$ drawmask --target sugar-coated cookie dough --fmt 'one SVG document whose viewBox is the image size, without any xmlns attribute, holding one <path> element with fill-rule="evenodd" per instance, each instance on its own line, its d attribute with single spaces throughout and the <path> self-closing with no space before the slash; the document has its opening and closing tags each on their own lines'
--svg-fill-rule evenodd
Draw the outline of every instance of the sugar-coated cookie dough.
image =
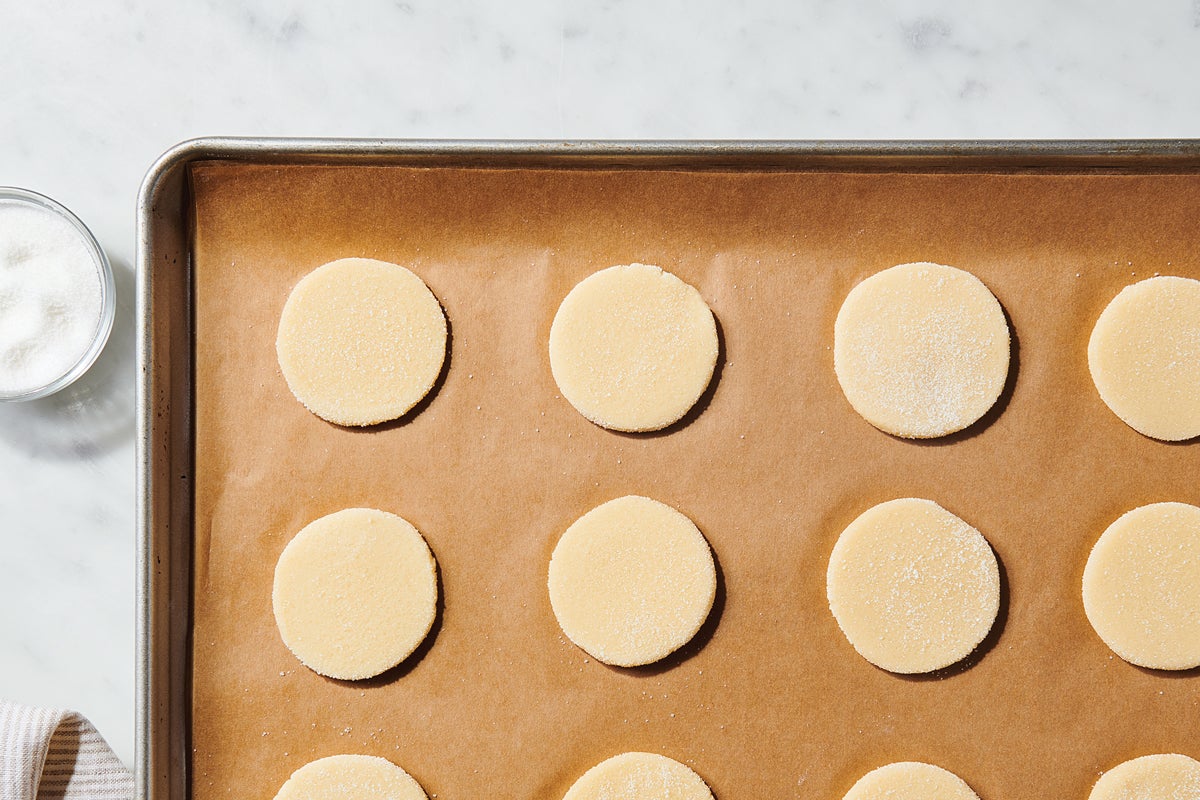
<svg viewBox="0 0 1200 800">
<path fill-rule="evenodd" d="M 1200 666 L 1200 508 L 1175 501 L 1145 505 L 1125 513 L 1107 528 L 1091 550 L 1083 575 L 1083 601 L 1087 617 L 1101 639 L 1124 660 L 1151 669 L 1181 670 Z"/>
<path fill-rule="evenodd" d="M 629 752 L 610 758 L 591 768 L 573 784 L 562 800 L 713 800 L 713 795 L 703 779 L 686 765 L 662 755 L 642 752 Z"/>
<path fill-rule="evenodd" d="M 680 420 L 699 399 L 712 380 L 718 354 L 718 338 L 714 316 L 696 288 L 655 266 L 633 264 L 600 270 L 577 284 L 562 302 L 554 318 L 549 337 L 549 354 L 553 376 L 564 397 L 585 417 L 599 426 L 620 431 L 654 431 Z"/>
<path fill-rule="evenodd" d="M 905 438 L 936 438 L 964 429 L 982 417 L 998 401 L 1009 372 L 1010 334 L 1000 303 L 977 277 L 957 268 L 929 263 L 898 265 L 872 275 L 853 288 L 838 311 L 834 334 L 834 367 L 841 388 L 853 408 L 872 425 L 888 433 Z"/>
<path fill-rule="evenodd" d="M 399 418 L 412 409 L 432 388 L 442 368 L 446 352 L 447 324 L 440 304 L 422 280 L 406 268 L 379 260 L 348 258 L 327 263 L 305 276 L 293 289 L 284 306 L 275 343 L 279 365 L 290 390 L 305 407 L 327 421 L 346 426 L 364 426 Z"/>
<path fill-rule="evenodd" d="M 1108 305 L 1097 320 L 1088 344 L 1088 361 L 1093 381 L 1104 403 L 1123 421 L 1143 435 L 1166 441 L 1178 441 L 1200 436 L 1200 281 L 1180 277 L 1164 276 L 1147 279 L 1124 288 Z"/>
<path fill-rule="evenodd" d="M 690 641 L 706 620 L 715 599 L 716 577 L 714 558 L 704 537 L 690 519 L 666 504 L 642 496 L 627 496 L 604 503 L 582 516 L 567 529 L 556 545 L 548 569 L 548 588 L 553 611 L 564 633 L 571 641 L 602 662 L 626 667 L 656 662 Z"/>
<path fill-rule="evenodd" d="M 909 498 L 884 502 L 864 512 L 843 531 L 833 550 L 827 570 L 827 594 L 831 612 L 852 646 L 868 661 L 886 670 L 905 674 L 930 672 L 954 664 L 970 654 L 991 629 L 999 609 L 1000 591 L 998 563 L 990 545 L 978 530 L 930 500 Z"/>
<path fill-rule="evenodd" d="M 404 770 L 381 757 L 362 755 L 335 755 L 313 761 L 296 770 L 275 795 L 275 800 L 427 800 L 427 795 L 416 781 Z"/>
<path fill-rule="evenodd" d="M 1200 762 L 1186 756 L 1177 754 L 1158 754 L 1136 758 L 1125 762 L 1104 773 L 1096 783 L 1087 800 L 1197 800 L 1200 796 Z"/>
<path fill-rule="evenodd" d="M 951 772 L 936 766 L 919 762 L 896 762 L 873 770 L 858 780 L 845 796 L 843 800 L 979 800 L 977 795 L 966 782 Z"/>
<path fill-rule="evenodd" d="M 276 565 L 272 597 L 274 615 L 284 643 L 300 661 L 320 675 L 351 680 L 375 676 L 402 662 L 415 650 L 430 630 L 436 616 L 437 592 L 436 561 L 422 536 L 411 524 L 395 514 L 367 508 L 352 508 L 326 515 L 305 526 L 285 547 Z"/>
</svg>

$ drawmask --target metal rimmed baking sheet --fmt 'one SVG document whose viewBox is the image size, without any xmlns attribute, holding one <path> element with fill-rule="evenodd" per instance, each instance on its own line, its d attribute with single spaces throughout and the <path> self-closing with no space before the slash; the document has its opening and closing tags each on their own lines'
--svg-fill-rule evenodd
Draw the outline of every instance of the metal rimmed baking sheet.
<svg viewBox="0 0 1200 800">
<path fill-rule="evenodd" d="M 1194 678 L 1144 672 L 1118 661 L 1088 629 L 1077 589 L 1088 548 L 1105 525 L 1130 506 L 1167 498 L 1196 502 L 1194 448 L 1153 443 L 1124 428 L 1094 396 L 1081 347 L 1099 310 L 1122 285 L 1155 272 L 1200 276 L 1200 175 L 1197 143 L 453 143 L 203 140 L 169 153 L 146 181 L 140 214 L 143 593 L 139 767 L 142 797 L 269 795 L 292 768 L 335 749 L 391 755 L 438 795 L 556 797 L 585 768 L 620 749 L 654 749 L 694 765 L 723 800 L 766 795 L 838 798 L 859 774 L 888 760 L 927 759 L 958 772 L 987 798 L 1085 796 L 1098 771 L 1136 754 L 1189 747 L 1197 699 Z M 1018 343 L 1014 384 L 1000 411 L 970 435 L 942 444 L 903 443 L 871 429 L 840 398 L 825 349 L 839 301 L 856 279 L 910 259 L 944 261 L 977 273 L 1006 306 Z M 909 681 L 877 671 L 853 655 L 823 604 L 824 560 L 843 525 L 871 503 L 911 493 L 936 499 L 986 533 L 1006 567 L 1008 605 L 1002 630 L 975 665 L 937 680 Z M 304 672 L 272 638 L 262 583 L 295 523 L 354 500 L 398 511 L 422 528 L 442 563 L 447 607 L 432 647 L 402 677 L 365 687 L 331 684 Z M 341 431 L 300 414 L 271 369 L 272 313 L 295 278 L 324 259 L 353 253 L 416 265 L 447 308 L 454 335 L 450 372 L 435 398 L 408 424 L 366 434 Z M 618 672 L 587 661 L 557 634 L 540 579 L 559 529 L 596 502 L 632 490 L 655 495 L 691 515 L 714 545 L 726 587 L 717 626 L 691 656 L 666 671 Z M 625 437 L 593 429 L 557 398 L 544 361 L 544 335 L 558 298 L 588 270 L 630 260 L 656 261 L 700 287 L 723 326 L 723 368 L 706 409 L 688 426 L 664 437 Z M 226 578 L 235 556 L 251 566 L 244 594 Z"/>
</svg>

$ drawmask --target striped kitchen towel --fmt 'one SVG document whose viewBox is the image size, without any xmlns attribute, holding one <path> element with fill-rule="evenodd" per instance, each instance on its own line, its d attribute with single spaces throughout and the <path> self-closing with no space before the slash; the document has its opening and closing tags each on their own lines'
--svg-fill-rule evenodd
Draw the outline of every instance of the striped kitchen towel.
<svg viewBox="0 0 1200 800">
<path fill-rule="evenodd" d="M 0 699 L 0 800 L 129 800 L 133 797 L 134 785 L 132 776 L 89 721 L 75 712 L 24 706 Z"/>
</svg>

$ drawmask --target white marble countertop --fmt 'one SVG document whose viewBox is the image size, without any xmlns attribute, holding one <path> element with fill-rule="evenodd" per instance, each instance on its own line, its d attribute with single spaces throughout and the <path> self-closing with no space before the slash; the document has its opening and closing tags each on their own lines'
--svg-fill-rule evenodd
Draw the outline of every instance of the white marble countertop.
<svg viewBox="0 0 1200 800">
<path fill-rule="evenodd" d="M 1200 0 L 1139 3 L 1020 0 L 985 5 L 938 0 L 824 2 L 551 2 L 490 3 L 372 0 L 347 3 L 216 0 L 190 4 L 123 0 L 50 4 L 0 0 L 0 183 L 31 188 L 63 201 L 91 226 L 115 262 L 119 294 L 117 322 L 107 351 L 83 381 L 55 398 L 0 407 L 0 696 L 21 702 L 71 707 L 92 718 L 127 763 L 134 753 L 135 570 L 133 279 L 135 199 L 141 177 L 157 155 L 179 140 L 204 135 L 532 138 L 1087 138 L 1200 137 Z"/>
</svg>

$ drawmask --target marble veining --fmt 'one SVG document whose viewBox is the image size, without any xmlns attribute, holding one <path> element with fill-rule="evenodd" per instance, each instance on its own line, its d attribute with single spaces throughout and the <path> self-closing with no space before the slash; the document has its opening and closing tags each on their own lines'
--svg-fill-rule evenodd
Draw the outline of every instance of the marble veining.
<svg viewBox="0 0 1200 800">
<path fill-rule="evenodd" d="M 157 155 L 179 140 L 205 134 L 513 138 L 812 138 L 1195 137 L 1200 130 L 1200 0 L 1143 3 L 1019 0 L 1002 4 L 917 0 L 886 4 L 873 0 L 728 2 L 597 0 L 570 4 L 544 0 L 501 4 L 450 0 L 358 0 L 350 3 L 213 0 L 188 4 L 114 0 L 64 5 L 0 0 L 0 182 L 39 190 L 67 204 L 92 227 L 116 263 L 120 298 L 116 329 L 105 355 L 85 380 L 61 396 L 0 411 L 0 693 L 17 701 L 73 707 L 92 718 L 126 761 L 132 761 L 134 728 L 134 453 L 132 317 L 135 197 L 142 175 Z"/>
</svg>

